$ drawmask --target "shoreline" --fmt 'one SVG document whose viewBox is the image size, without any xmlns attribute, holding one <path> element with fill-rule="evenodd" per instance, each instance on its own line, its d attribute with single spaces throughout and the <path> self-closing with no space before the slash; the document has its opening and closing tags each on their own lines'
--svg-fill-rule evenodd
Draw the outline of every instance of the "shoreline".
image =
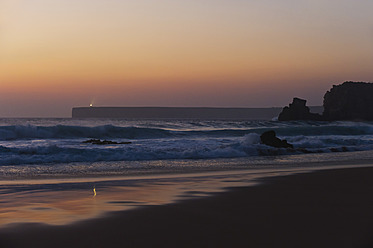
<svg viewBox="0 0 373 248">
<path fill-rule="evenodd" d="M 155 206 L 145 206 L 125 211 L 113 212 L 101 217 L 61 226 L 53 226 L 38 224 L 24 224 L 0 229 L 0 247 L 168 247 L 373 247 L 373 200 L 370 196 L 373 191 L 373 169 L 361 164 L 359 168 L 334 168 L 286 176 L 276 176 L 259 179 L 259 184 L 247 187 L 235 187 L 223 192 L 213 193 L 212 196 L 178 201 L 170 204 Z"/>
<path fill-rule="evenodd" d="M 142 173 L 124 174 L 101 174 L 84 176 L 80 175 L 59 175 L 35 177 L 21 177 L 9 179 L 6 177 L 0 178 L 0 186 L 5 185 L 15 185 L 26 184 L 30 185 L 39 184 L 79 183 L 114 181 L 133 180 L 162 179 L 198 177 L 221 175 L 229 175 L 245 173 L 262 175 L 260 178 L 269 178 L 274 176 L 267 176 L 268 173 L 281 173 L 281 172 L 293 174 L 313 172 L 325 170 L 357 168 L 366 168 L 373 167 L 373 162 L 365 159 L 358 161 L 341 161 L 319 162 L 304 162 L 301 166 L 293 164 L 293 165 L 284 166 L 276 164 L 252 165 L 246 168 L 242 167 L 228 168 L 215 168 L 207 169 L 203 168 L 198 170 L 187 170 L 161 171 L 151 174 L 146 172 Z"/>
<path fill-rule="evenodd" d="M 85 180 L 88 178 L 94 180 L 102 178 L 118 178 L 163 176 L 168 175 L 184 175 L 193 174 L 238 171 L 269 169 L 315 169 L 331 167 L 366 165 L 372 164 L 373 154 L 371 151 L 354 151 L 352 152 L 320 153 L 283 155 L 273 156 L 263 156 L 228 158 L 206 159 L 180 159 L 141 161 L 105 161 L 89 163 L 67 163 L 43 165 L 32 165 L 0 166 L 0 184 L 15 182 L 19 181 L 60 180 Z"/>
</svg>

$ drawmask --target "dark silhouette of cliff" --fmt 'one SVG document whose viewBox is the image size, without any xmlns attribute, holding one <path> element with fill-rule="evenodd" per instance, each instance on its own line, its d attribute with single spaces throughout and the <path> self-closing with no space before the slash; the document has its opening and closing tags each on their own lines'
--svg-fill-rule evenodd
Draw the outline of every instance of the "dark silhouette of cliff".
<svg viewBox="0 0 373 248">
<path fill-rule="evenodd" d="M 281 112 L 282 108 L 224 108 L 199 107 L 77 107 L 72 109 L 72 118 L 117 118 L 140 119 L 209 119 L 214 120 L 218 119 L 225 120 L 270 120 L 277 116 Z M 311 108 L 315 111 L 320 111 L 320 108 L 316 107 Z"/>
<path fill-rule="evenodd" d="M 353 82 L 349 81 L 339 85 L 334 85 L 324 96 L 324 104 L 323 102 L 324 111 L 322 115 L 311 113 L 306 105 L 306 100 L 295 98 L 293 99 L 293 103 L 289 104 L 289 107 L 284 107 L 278 118 L 280 121 L 303 120 L 322 120 L 326 121 L 349 120 L 356 121 L 358 120 L 373 121 L 373 83 L 359 82 Z"/>
<path fill-rule="evenodd" d="M 335 85 L 325 94 L 324 99 L 324 110 L 323 115 L 324 119 L 329 120 L 365 120 L 369 121 L 373 120 L 373 83 L 357 82 L 346 82 L 340 85 Z"/>
</svg>

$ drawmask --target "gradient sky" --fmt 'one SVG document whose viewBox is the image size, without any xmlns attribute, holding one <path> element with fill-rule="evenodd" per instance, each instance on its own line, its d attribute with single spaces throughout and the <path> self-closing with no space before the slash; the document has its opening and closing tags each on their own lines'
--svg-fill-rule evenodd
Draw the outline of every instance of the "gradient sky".
<svg viewBox="0 0 373 248">
<path fill-rule="evenodd" d="M 0 0 L 0 116 L 7 117 L 70 117 L 72 106 L 87 106 L 92 102 L 97 106 L 185 106 L 254 107 L 285 106 L 296 96 L 308 99 L 308 105 L 321 105 L 323 95 L 331 86 L 348 80 L 357 81 L 373 81 L 373 1 L 369 0 L 206 0 L 13 0 Z"/>
</svg>

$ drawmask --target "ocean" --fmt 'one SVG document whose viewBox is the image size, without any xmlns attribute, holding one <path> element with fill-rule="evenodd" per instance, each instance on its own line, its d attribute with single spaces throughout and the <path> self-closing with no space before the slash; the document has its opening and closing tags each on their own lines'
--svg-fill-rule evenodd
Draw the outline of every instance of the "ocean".
<svg viewBox="0 0 373 248">
<path fill-rule="evenodd" d="M 59 118 L 12 119 L 0 119 L 0 179 L 27 178 L 74 177 L 117 175 L 129 175 L 218 170 L 242 169 L 265 166 L 298 166 L 320 162 L 328 163 L 361 160 L 370 161 L 373 157 L 373 122 L 327 122 L 305 121 L 281 122 L 275 121 L 221 120 L 174 120 L 84 119 Z M 286 139 L 296 149 L 273 148 L 260 143 L 260 134 L 273 129 L 281 139 Z M 83 142 L 90 139 L 97 139 L 128 143 L 125 144 L 114 144 L 100 145 Z"/>
<path fill-rule="evenodd" d="M 66 225 L 96 218 L 103 218 L 109 213 L 124 211 L 146 206 L 163 205 L 194 198 L 206 197 L 233 187 L 247 187 L 258 183 L 261 178 L 309 172 L 315 170 L 346 167 L 357 167 L 371 164 L 373 157 L 373 122 L 311 122 L 299 121 L 289 122 L 236 120 L 147 120 L 105 119 L 39 119 L 0 119 L 0 231 L 13 226 L 19 231 L 24 223 L 41 223 L 51 225 Z M 280 138 L 294 145 L 294 149 L 274 148 L 260 143 L 260 135 L 267 130 L 274 130 Z M 91 139 L 108 140 L 125 144 L 107 144 L 101 145 L 83 142 Z"/>
</svg>

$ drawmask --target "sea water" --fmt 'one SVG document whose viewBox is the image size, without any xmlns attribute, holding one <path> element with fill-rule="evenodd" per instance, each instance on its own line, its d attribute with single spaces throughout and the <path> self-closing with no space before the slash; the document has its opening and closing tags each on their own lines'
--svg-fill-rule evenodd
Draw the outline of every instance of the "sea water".
<svg viewBox="0 0 373 248">
<path fill-rule="evenodd" d="M 141 206 L 167 204 L 189 198 L 203 197 L 235 187 L 251 186 L 263 177 L 279 176 L 345 166 L 354 167 L 373 162 L 373 122 L 281 122 L 275 121 L 181 120 L 67 119 L 0 119 L 0 228 L 7 228 L 9 224 L 31 223 L 42 223 L 56 225 L 64 225 L 82 220 L 104 216 L 108 212 L 128 210 Z M 274 130 L 280 138 L 294 145 L 294 149 L 274 148 L 260 143 L 260 135 L 267 130 Z M 83 142 L 91 139 L 97 139 L 128 143 L 99 145 Z"/>
<path fill-rule="evenodd" d="M 351 161 L 360 160 L 370 161 L 373 157 L 373 122 L 327 122 L 305 121 L 282 122 L 276 121 L 218 120 L 139 120 L 117 119 L 54 119 L 38 118 L 36 119 L 0 119 L 0 177 L 4 179 L 11 178 L 46 177 L 82 177 L 92 175 L 124 175 L 154 173 L 187 172 L 202 170 L 214 170 L 245 169 L 250 167 L 267 165 L 276 166 L 299 166 L 306 163 Z M 260 135 L 267 130 L 274 130 L 280 139 L 285 139 L 296 149 L 274 148 L 260 143 Z M 100 145 L 83 142 L 91 139 L 98 139 L 129 143 Z"/>
</svg>

